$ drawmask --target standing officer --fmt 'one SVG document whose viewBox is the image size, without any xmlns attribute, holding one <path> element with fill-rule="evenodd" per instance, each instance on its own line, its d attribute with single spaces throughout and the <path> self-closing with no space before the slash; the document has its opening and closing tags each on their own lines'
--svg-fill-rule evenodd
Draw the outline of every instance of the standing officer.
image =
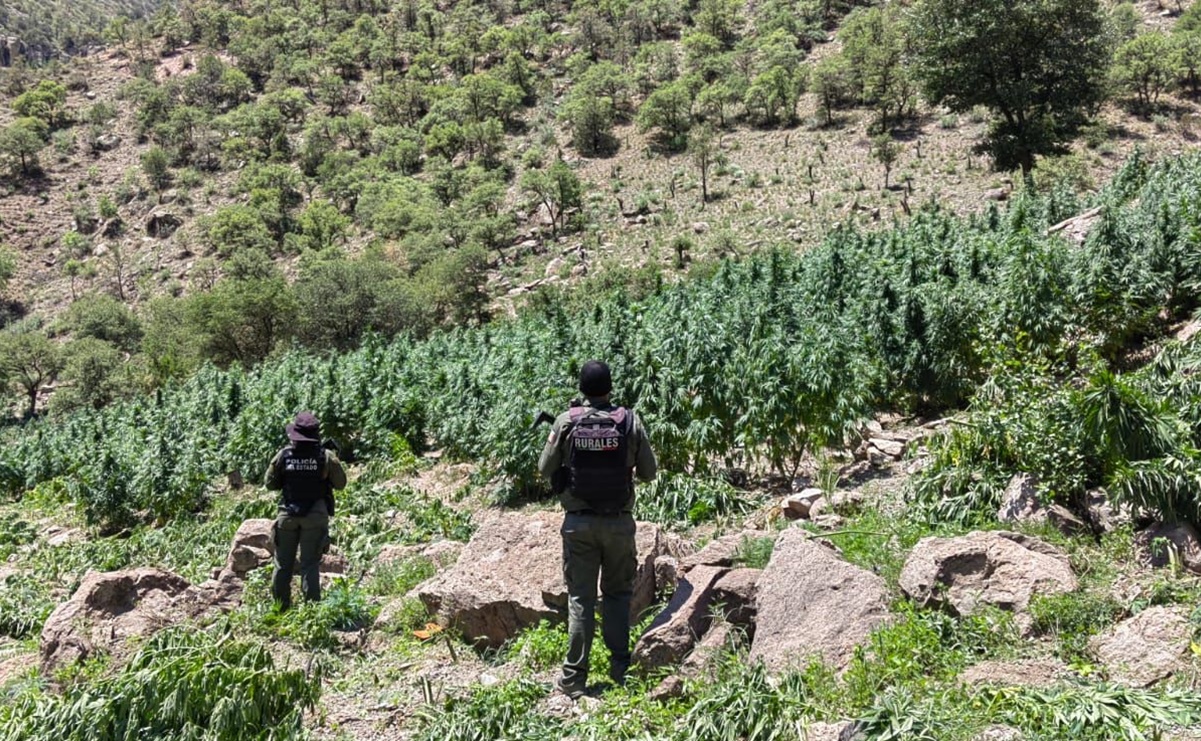
<svg viewBox="0 0 1201 741">
<path fill-rule="evenodd" d="M 343 489 L 346 484 L 346 474 L 336 455 L 320 445 L 320 423 L 312 412 L 300 412 L 285 429 L 291 444 L 278 452 L 267 469 L 265 483 L 266 489 L 282 491 L 277 519 L 273 527 L 275 548 L 275 570 L 272 587 L 273 596 L 282 611 L 289 609 L 291 604 L 291 580 L 299 547 L 302 588 L 306 600 L 319 601 L 321 595 L 319 564 L 327 537 L 330 511 L 325 500 L 330 489 Z"/>
<path fill-rule="evenodd" d="M 610 679 L 622 685 L 630 662 L 630 602 L 637 570 L 633 480 L 651 481 L 657 473 L 657 463 L 646 432 L 634 411 L 610 403 L 612 384 L 609 366 L 599 361 L 588 361 L 580 371 L 579 388 L 586 400 L 558 417 L 539 460 L 539 471 L 550 480 L 563 482 L 555 487 L 566 513 L 561 530 L 564 575 L 569 597 L 569 649 L 556 688 L 574 699 L 584 693 L 589 667 L 589 657 L 595 630 L 595 609 L 599 574 L 602 597 L 602 637 L 611 654 Z"/>
</svg>

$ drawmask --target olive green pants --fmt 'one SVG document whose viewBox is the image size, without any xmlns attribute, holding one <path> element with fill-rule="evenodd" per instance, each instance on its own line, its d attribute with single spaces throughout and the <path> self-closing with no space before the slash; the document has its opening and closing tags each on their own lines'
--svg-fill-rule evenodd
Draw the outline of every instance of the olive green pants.
<svg viewBox="0 0 1201 741">
<path fill-rule="evenodd" d="M 275 560 L 275 570 L 272 587 L 273 596 L 283 610 L 291 606 L 291 582 L 299 549 L 299 567 L 303 593 L 307 601 L 318 601 L 321 597 L 319 570 L 320 561 L 328 538 L 329 517 L 322 506 L 317 506 L 305 516 L 289 515 L 281 511 L 274 524 Z"/>
<path fill-rule="evenodd" d="M 623 681 L 630 662 L 630 605 L 637 569 L 635 537 L 636 525 L 631 513 L 609 516 L 569 513 L 565 517 L 561 530 L 563 549 L 563 572 L 568 593 L 569 641 L 568 653 L 563 666 L 562 682 L 566 687 L 583 690 L 587 680 L 591 647 L 595 632 L 595 613 L 599 575 L 601 596 L 602 638 L 611 655 L 611 678 L 619 682 Z"/>
</svg>

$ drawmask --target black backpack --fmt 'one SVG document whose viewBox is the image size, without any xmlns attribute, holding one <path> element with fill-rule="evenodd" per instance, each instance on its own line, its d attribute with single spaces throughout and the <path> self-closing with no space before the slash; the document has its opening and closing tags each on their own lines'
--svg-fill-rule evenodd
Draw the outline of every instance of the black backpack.
<svg viewBox="0 0 1201 741">
<path fill-rule="evenodd" d="M 570 476 L 572 494 L 587 503 L 592 510 L 602 514 L 614 514 L 620 512 L 629 501 L 633 488 L 633 481 L 628 460 L 633 421 L 633 412 L 622 407 L 605 410 L 588 407 L 575 407 L 570 410 L 571 424 L 567 437 L 566 466 Z"/>
</svg>

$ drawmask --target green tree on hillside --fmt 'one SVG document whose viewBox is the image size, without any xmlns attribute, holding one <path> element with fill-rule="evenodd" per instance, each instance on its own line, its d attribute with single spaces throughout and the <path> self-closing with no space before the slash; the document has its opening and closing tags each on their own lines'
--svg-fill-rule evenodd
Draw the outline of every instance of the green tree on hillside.
<svg viewBox="0 0 1201 741">
<path fill-rule="evenodd" d="M 588 155 L 606 154 L 616 149 L 616 141 L 612 134 L 615 117 L 613 99 L 584 92 L 577 94 L 573 91 L 565 102 L 560 116 L 567 124 L 572 133 L 572 143 L 581 154 Z"/>
<path fill-rule="evenodd" d="M 981 104 L 995 113 L 984 148 L 991 153 L 998 169 L 1020 166 L 1028 174 L 1037 155 L 1062 150 L 1064 142 L 1093 114 L 1105 96 L 1105 75 L 1111 56 L 1105 17 L 1098 0 L 919 0 L 914 9 L 911 28 L 915 65 L 914 72 L 931 102 L 961 113 Z"/>
<path fill-rule="evenodd" d="M 13 123 L 0 129 L 0 154 L 19 175 L 26 176 L 36 173 L 39 168 L 38 153 L 45 148 L 47 141 L 45 136 L 47 132 L 46 125 L 40 120 L 26 117 L 19 119 Z"/>
<path fill-rule="evenodd" d="M 709 124 L 705 124 L 693 128 L 689 135 L 688 142 L 688 151 L 700 174 L 702 193 L 701 208 L 709 201 L 709 176 L 711 168 L 722 159 L 723 155 L 720 144 L 720 138 Z"/>
<path fill-rule="evenodd" d="M 819 112 L 825 117 L 825 126 L 832 126 L 834 122 L 834 111 L 844 105 L 851 96 L 853 81 L 849 62 L 841 55 L 831 55 L 817 63 L 810 76 L 810 89 L 817 96 Z"/>
<path fill-rule="evenodd" d="M 582 205 L 584 190 L 583 184 L 573 170 L 560 159 L 544 170 L 530 170 L 523 175 L 521 181 L 522 189 L 537 199 L 538 203 L 545 208 L 551 220 L 552 234 L 557 234 L 567 228 L 567 212 Z"/>
<path fill-rule="evenodd" d="M 903 12 L 899 5 L 893 4 L 884 8 L 878 7 L 858 9 L 849 16 L 839 34 L 843 42 L 843 53 L 848 63 L 853 85 L 862 101 L 878 111 L 880 131 L 887 131 L 892 124 L 901 122 L 912 110 L 916 101 L 916 91 L 907 60 L 909 55 L 907 47 L 908 39 Z"/>
<path fill-rule="evenodd" d="M 1116 82 L 1124 91 L 1134 94 L 1139 109 L 1146 113 L 1151 111 L 1158 101 L 1160 95 L 1173 84 L 1181 58 L 1178 48 L 1167 34 L 1159 31 L 1151 31 L 1139 35 L 1121 45 L 1115 53 L 1113 74 Z"/>
<path fill-rule="evenodd" d="M 26 413 L 30 418 L 36 414 L 38 395 L 45 386 L 53 382 L 63 368 L 63 355 L 59 348 L 41 330 L 14 330 L 0 333 L 0 373 L 8 382 L 22 390 L 28 401 Z"/>
<path fill-rule="evenodd" d="M 692 110 L 695 94 L 692 83 L 686 79 L 681 79 L 666 84 L 649 95 L 639 110 L 637 118 L 640 130 L 645 131 L 655 129 L 660 143 L 667 148 L 676 150 L 683 149 L 686 144 L 688 131 L 693 123 Z"/>
<path fill-rule="evenodd" d="M 68 343 L 63 352 L 63 369 L 61 374 L 66 386 L 56 391 L 51 403 L 52 412 L 56 414 L 82 407 L 100 409 L 129 389 L 123 371 L 123 355 L 120 350 L 108 342 L 92 337 L 84 337 Z"/>
<path fill-rule="evenodd" d="M 50 80 L 41 80 L 36 86 L 17 97 L 13 103 L 13 108 L 20 116 L 35 118 L 45 122 L 52 129 L 57 128 L 65 122 L 66 114 L 65 108 L 67 93 L 65 86 L 60 83 Z"/>
<path fill-rule="evenodd" d="M 143 153 L 140 159 L 142 170 L 152 188 L 159 193 L 165 190 L 171 183 L 170 158 L 166 151 L 160 147 L 155 146 Z"/>
</svg>

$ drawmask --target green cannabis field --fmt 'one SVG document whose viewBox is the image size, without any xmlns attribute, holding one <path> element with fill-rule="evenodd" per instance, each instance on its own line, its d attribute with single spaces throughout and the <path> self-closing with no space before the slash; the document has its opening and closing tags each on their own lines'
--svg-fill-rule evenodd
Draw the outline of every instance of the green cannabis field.
<svg viewBox="0 0 1201 741">
<path fill-rule="evenodd" d="M 168 632 L 145 643 L 128 663 L 93 662 L 55 679 L 57 690 L 32 675 L 0 695 L 0 739 L 34 739 L 61 728 L 65 738 L 346 738 L 317 711 L 321 692 L 370 693 L 401 680 L 414 659 L 442 649 L 411 637 L 425 618 L 419 604 L 406 604 L 389 631 L 387 652 L 361 656 L 335 638 L 370 626 L 382 598 L 400 598 L 434 569 L 419 557 L 377 573 L 369 568 L 385 544 L 471 537 L 471 517 L 396 482 L 423 465 L 417 454 L 437 447 L 445 458 L 479 463 L 476 479 L 502 507 L 546 496 L 532 469 L 543 434 L 530 428 L 534 410 L 564 407 L 582 361 L 601 356 L 613 365 L 618 400 L 640 410 L 667 474 L 640 498 L 641 516 L 673 527 L 730 522 L 762 503 L 724 480 L 732 468 L 795 476 L 807 456 L 845 445 L 864 421 L 879 412 L 955 417 L 949 431 L 931 441 L 929 463 L 910 480 L 908 508 L 887 515 L 870 509 L 852 517 L 838 543 L 848 561 L 878 571 L 894 588 L 904 554 L 923 536 L 991 523 L 1002 489 L 1015 472 L 1037 473 L 1053 499 L 1075 507 L 1089 489 L 1105 486 L 1114 499 L 1174 519 L 1197 522 L 1201 497 L 1201 347 L 1169 336 L 1197 310 L 1201 269 L 1201 156 L 1189 155 L 1152 165 L 1136 157 L 1095 197 L 1025 193 L 1010 206 L 964 220 L 930 209 L 903 226 L 872 232 L 839 230 L 802 255 L 781 250 L 696 270 L 682 282 L 620 286 L 586 296 L 544 293 L 514 319 L 417 338 L 370 339 L 358 350 L 322 359 L 296 351 L 254 370 L 209 368 L 147 396 L 8 429 L 0 460 L 11 519 L 0 526 L 0 556 L 24 559 L 27 570 L 7 577 L 0 598 L 0 633 L 29 646 L 56 599 L 88 569 L 160 564 L 196 580 L 220 560 L 238 522 L 272 511 L 266 493 L 232 495 L 220 484 L 231 470 L 259 478 L 292 413 L 311 407 L 361 470 L 341 501 L 334 534 L 352 569 L 322 603 L 281 618 L 267 610 L 265 581 L 252 577 L 245 606 L 195 634 Z M 993 610 L 962 619 L 897 600 L 894 623 L 878 630 L 841 676 L 818 663 L 777 683 L 732 647 L 716 678 L 664 703 L 645 698 L 657 676 L 608 691 L 584 719 L 568 720 L 543 711 L 543 675 L 566 645 L 562 626 L 540 625 L 497 654 L 473 658 L 509 678 L 457 692 L 423 687 L 425 701 L 404 727 L 421 739 L 617 738 L 692 741 L 795 739 L 813 722 L 854 718 L 864 739 L 969 739 L 988 725 L 1005 724 L 1036 740 L 1149 739 L 1201 724 L 1201 703 L 1187 677 L 1163 688 L 1132 689 L 1095 676 L 1086 641 L 1121 617 L 1158 604 L 1195 604 L 1201 597 L 1196 580 L 1171 571 L 1156 576 L 1129 599 L 1111 596 L 1132 556 L 1129 529 L 1094 538 L 1038 533 L 1069 552 L 1081 590 L 1031 604 L 1038 644 L 1023 641 L 1011 615 Z M 1080 679 L 1048 688 L 993 689 L 958 684 L 959 672 L 980 660 L 1026 658 L 1044 652 L 1069 664 Z M 34 518 L 67 511 L 97 537 L 53 547 L 38 546 Z M 1049 231 L 1052 224 L 1097 207 L 1097 223 L 1081 244 Z M 762 566 L 768 555 L 750 547 L 739 557 Z"/>
<path fill-rule="evenodd" d="M 58 479 L 94 524 L 116 527 L 200 511 L 212 482 L 233 470 L 257 480 L 281 438 L 282 425 L 298 408 L 312 408 L 353 457 L 364 460 L 390 452 L 400 439 L 416 452 L 435 445 L 454 458 L 476 461 L 504 477 L 504 497 L 539 493 L 530 461 L 541 437 L 529 428 L 534 409 L 561 409 L 572 395 L 577 366 L 590 357 L 606 357 L 617 379 L 616 398 L 638 410 L 654 433 L 666 471 L 703 475 L 736 465 L 764 464 L 780 473 L 793 474 L 806 451 L 841 443 L 856 424 L 880 409 L 935 414 L 971 402 L 989 407 L 1025 375 L 1042 374 L 1026 381 L 1052 395 L 1061 380 L 1089 377 L 1097 392 L 1058 402 L 1071 409 L 1047 409 L 1046 430 L 1028 430 L 1030 437 L 1073 426 L 1060 415 L 1080 413 L 1107 432 L 1086 449 L 1079 440 L 1063 439 L 1079 459 L 1071 471 L 1046 461 L 1064 481 L 1055 494 L 1067 498 L 1118 475 L 1136 495 L 1137 473 L 1171 458 L 1189 470 L 1198 433 L 1187 370 L 1194 353 L 1189 346 L 1174 350 L 1152 369 L 1123 375 L 1131 348 L 1153 340 L 1196 308 L 1201 265 L 1197 244 L 1201 215 L 1201 180 L 1196 156 L 1188 156 L 1151 167 L 1136 157 L 1106 189 L 1085 203 L 1065 194 L 1024 196 L 1009 208 L 965 220 L 930 210 L 901 227 L 875 232 L 835 231 L 820 247 L 799 255 L 778 251 L 739 262 L 725 262 L 680 283 L 651 287 L 641 295 L 619 288 L 588 302 L 552 294 L 514 320 L 436 334 L 424 340 L 369 341 L 359 350 L 323 359 L 295 352 L 253 371 L 207 369 L 149 396 L 15 428 L 0 452 L 0 474 L 10 497 Z M 1100 223 L 1080 246 L 1046 232 L 1051 224 L 1093 205 L 1101 207 Z M 992 450 L 986 484 L 1022 468 L 1022 450 Z M 1145 404 L 1135 391 L 1155 383 L 1173 385 L 1179 396 Z M 1154 439 L 1128 438 L 1129 425 Z M 1041 395 L 1023 394 L 1024 405 Z"/>
</svg>

